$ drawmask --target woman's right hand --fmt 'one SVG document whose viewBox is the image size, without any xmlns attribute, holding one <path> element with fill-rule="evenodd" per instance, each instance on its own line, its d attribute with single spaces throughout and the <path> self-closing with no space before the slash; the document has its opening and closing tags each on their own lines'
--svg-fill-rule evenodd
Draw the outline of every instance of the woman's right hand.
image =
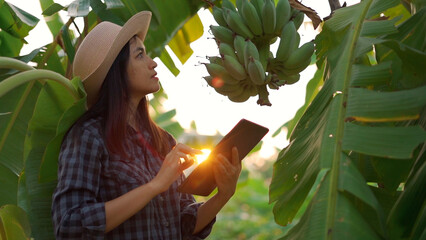
<svg viewBox="0 0 426 240">
<path fill-rule="evenodd" d="M 159 191 L 163 192 L 167 190 L 174 181 L 179 178 L 182 173 L 182 171 L 189 167 L 194 163 L 193 156 L 197 154 L 201 154 L 203 152 L 200 150 L 194 149 L 184 144 L 179 143 L 166 155 L 160 170 L 156 176 L 151 182 L 158 187 Z"/>
</svg>

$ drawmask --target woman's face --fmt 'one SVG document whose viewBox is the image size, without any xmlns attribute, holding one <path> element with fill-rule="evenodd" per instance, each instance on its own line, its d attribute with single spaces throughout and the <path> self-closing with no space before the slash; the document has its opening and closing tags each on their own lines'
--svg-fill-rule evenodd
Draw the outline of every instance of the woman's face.
<svg viewBox="0 0 426 240">
<path fill-rule="evenodd" d="M 131 39 L 129 43 L 129 59 L 126 70 L 129 82 L 129 91 L 131 99 L 139 102 L 146 94 L 157 92 L 160 88 L 159 79 L 156 77 L 157 73 L 154 69 L 157 67 L 157 63 L 146 54 L 145 46 L 140 38 L 136 36 Z"/>
</svg>

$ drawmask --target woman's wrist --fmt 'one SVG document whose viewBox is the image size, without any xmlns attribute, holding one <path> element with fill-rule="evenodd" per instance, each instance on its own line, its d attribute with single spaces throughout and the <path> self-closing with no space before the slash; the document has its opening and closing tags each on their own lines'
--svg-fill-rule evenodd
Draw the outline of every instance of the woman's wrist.
<svg viewBox="0 0 426 240">
<path fill-rule="evenodd" d="M 218 199 L 219 197 L 220 201 L 227 203 L 225 202 L 227 202 L 231 199 L 234 194 L 235 193 L 228 192 L 218 191 L 217 195 L 216 193 L 217 197 Z"/>
<path fill-rule="evenodd" d="M 146 184 L 148 185 L 150 190 L 156 195 L 157 195 L 167 190 L 167 189 L 157 178 L 153 178 L 149 183 Z"/>
</svg>

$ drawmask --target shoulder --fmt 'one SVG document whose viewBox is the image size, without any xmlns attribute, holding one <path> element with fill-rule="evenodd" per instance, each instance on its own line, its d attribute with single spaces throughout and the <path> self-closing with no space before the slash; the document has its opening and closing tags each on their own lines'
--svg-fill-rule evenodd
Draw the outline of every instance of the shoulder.
<svg viewBox="0 0 426 240">
<path fill-rule="evenodd" d="M 91 141 L 95 141 L 102 144 L 103 140 L 102 128 L 101 119 L 99 118 L 92 118 L 84 121 L 77 121 L 69 130 L 64 140 L 64 142 L 72 142 Z"/>
<path fill-rule="evenodd" d="M 81 122 L 77 122 L 73 125 L 69 131 L 70 136 L 71 135 L 75 135 L 75 134 L 79 135 L 86 134 L 91 134 L 97 136 L 102 136 L 102 128 L 101 119 L 99 118 L 92 118 Z"/>
</svg>

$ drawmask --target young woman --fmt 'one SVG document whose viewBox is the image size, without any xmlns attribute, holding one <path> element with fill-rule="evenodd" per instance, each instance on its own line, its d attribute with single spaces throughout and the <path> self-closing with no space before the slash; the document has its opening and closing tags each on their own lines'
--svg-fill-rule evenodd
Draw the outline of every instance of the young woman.
<svg viewBox="0 0 426 240">
<path fill-rule="evenodd" d="M 134 16 L 122 27 L 109 22 L 101 22 L 88 34 L 77 51 L 74 63 L 74 74 L 81 77 L 86 91 L 89 109 L 71 128 L 63 141 L 59 158 L 58 183 L 53 195 L 52 214 L 57 239 L 201 239 L 207 237 L 211 230 L 216 215 L 234 194 L 241 167 L 237 151 L 234 147 L 231 160 L 220 155 L 214 170 L 218 193 L 204 203 L 196 203 L 192 195 L 178 192 L 177 188 L 184 178 L 182 171 L 192 164 L 191 156 L 201 152 L 176 142 L 173 137 L 155 124 L 149 115 L 147 95 L 158 91 L 160 87 L 155 69 L 157 65 L 146 53 L 144 41 L 151 17 L 151 12 L 140 12 Z"/>
</svg>

